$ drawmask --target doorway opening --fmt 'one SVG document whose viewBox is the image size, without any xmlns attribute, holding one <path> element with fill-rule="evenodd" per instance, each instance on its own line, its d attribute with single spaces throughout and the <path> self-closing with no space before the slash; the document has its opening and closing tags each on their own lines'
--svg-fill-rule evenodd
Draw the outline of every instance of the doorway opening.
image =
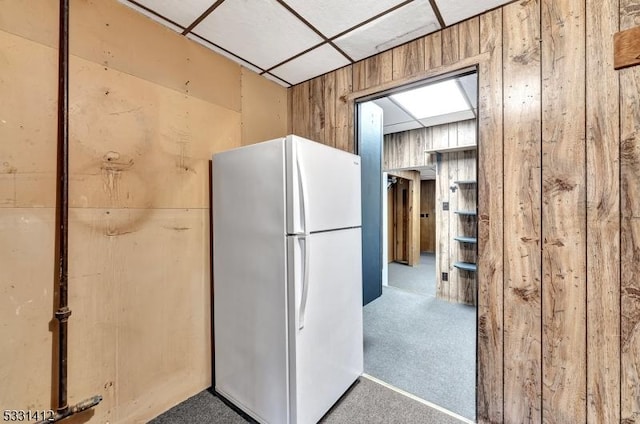
<svg viewBox="0 0 640 424">
<path fill-rule="evenodd" d="M 363 249 L 365 373 L 467 422 L 476 422 L 477 281 L 476 276 L 477 241 L 477 100 L 478 86 L 477 69 L 471 68 L 451 74 L 423 81 L 356 100 L 358 153 L 362 156 L 363 182 Z"/>
</svg>

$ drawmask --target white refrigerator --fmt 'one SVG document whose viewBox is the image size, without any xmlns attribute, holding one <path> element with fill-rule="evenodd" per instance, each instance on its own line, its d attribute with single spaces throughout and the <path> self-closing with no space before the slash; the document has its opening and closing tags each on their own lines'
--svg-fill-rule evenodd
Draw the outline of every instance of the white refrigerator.
<svg viewBox="0 0 640 424">
<path fill-rule="evenodd" d="M 272 424 L 315 424 L 363 373 L 362 285 L 361 256 L 361 180 L 360 157 L 300 137 L 289 136 L 213 155 L 212 171 L 215 387 L 216 391 L 258 422 Z"/>
</svg>

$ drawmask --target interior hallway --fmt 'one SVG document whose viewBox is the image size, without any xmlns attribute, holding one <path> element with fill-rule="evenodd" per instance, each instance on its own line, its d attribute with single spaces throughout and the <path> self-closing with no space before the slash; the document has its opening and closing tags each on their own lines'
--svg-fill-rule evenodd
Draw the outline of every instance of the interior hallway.
<svg viewBox="0 0 640 424">
<path fill-rule="evenodd" d="M 446 302 L 435 298 L 435 272 L 433 255 L 423 253 L 419 267 L 412 267 L 395 263 L 389 263 L 389 287 L 384 288 L 383 295 L 364 308 L 364 365 L 365 373 L 471 420 L 475 419 L 476 351 L 476 309 L 471 306 Z"/>
</svg>

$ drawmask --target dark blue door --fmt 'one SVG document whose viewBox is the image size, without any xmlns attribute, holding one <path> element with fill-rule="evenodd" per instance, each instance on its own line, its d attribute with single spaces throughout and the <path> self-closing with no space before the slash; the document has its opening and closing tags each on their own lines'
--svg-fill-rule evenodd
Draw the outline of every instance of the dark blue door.
<svg viewBox="0 0 640 424">
<path fill-rule="evenodd" d="M 383 110 L 372 102 L 358 104 L 358 145 L 358 153 L 361 157 L 362 183 L 362 236 L 363 306 L 382 295 L 382 152 L 383 130 Z"/>
</svg>

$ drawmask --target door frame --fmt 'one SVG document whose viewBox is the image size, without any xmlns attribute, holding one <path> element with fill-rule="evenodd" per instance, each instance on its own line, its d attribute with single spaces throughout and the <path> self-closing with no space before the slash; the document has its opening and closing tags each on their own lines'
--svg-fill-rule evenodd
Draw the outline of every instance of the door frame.
<svg viewBox="0 0 640 424">
<path fill-rule="evenodd" d="M 451 66 L 446 66 L 425 72 L 420 75 L 395 82 L 386 83 L 356 92 L 351 93 L 347 98 L 354 116 L 353 134 L 354 138 L 354 153 L 360 155 L 361 149 L 359 137 L 360 133 L 359 110 L 361 104 L 426 84 L 474 73 L 476 74 L 478 91 L 476 122 L 476 144 L 478 145 L 476 157 L 476 179 L 480 182 L 480 161 L 482 149 L 480 149 L 480 127 L 479 127 L 481 112 L 480 108 L 481 104 L 479 97 L 482 77 L 481 72 L 482 60 L 474 60 L 473 62 Z M 479 303 L 482 298 L 479 294 L 481 281 L 477 272 L 474 294 L 476 301 L 475 309 L 476 321 L 476 332 L 475 336 L 476 356 L 475 364 L 476 374 L 475 396 L 476 414 L 480 410 L 479 406 L 482 386 L 480 382 L 482 368 L 480 362 L 479 337 L 480 328 L 479 317 L 480 308 L 486 306 Z M 483 216 L 483 211 L 480 207 L 480 184 L 477 185 L 477 217 Z M 481 261 L 480 240 L 478 240 L 476 255 L 476 262 L 479 270 L 482 265 Z M 388 269 L 383 265 L 380 272 L 384 272 Z M 382 149 L 380 159 L 382 163 L 384 153 Z M 486 58 L 482 54 L 480 59 Z M 386 281 L 384 275 L 382 281 Z M 438 163 L 440 158 L 438 153 Z"/>
<path fill-rule="evenodd" d="M 354 153 L 361 156 L 360 136 L 361 132 L 360 111 L 360 107 L 364 103 L 384 97 L 413 88 L 419 87 L 427 84 L 454 78 L 469 74 L 476 74 L 477 78 L 478 94 L 479 92 L 481 75 L 480 74 L 480 62 L 454 67 L 443 67 L 444 69 L 426 72 L 425 75 L 389 83 L 371 89 L 367 89 L 352 93 L 347 97 L 347 101 L 353 106 L 352 110 L 354 115 L 353 138 L 354 136 Z M 480 143 L 479 121 L 480 111 L 480 103 L 478 98 L 476 118 L 476 145 Z M 476 308 L 476 317 L 480 306 L 478 293 L 480 282 L 477 277 L 475 290 Z M 480 169 L 479 165 L 481 148 L 478 148 L 476 158 L 476 169 L 478 173 Z M 476 255 L 478 267 L 480 265 L 479 261 L 481 257 L 478 243 L 478 250 Z M 477 215 L 481 217 L 480 204 L 481 203 L 477 202 L 478 208 Z M 385 272 L 387 269 L 383 264 L 380 268 L 381 274 Z M 384 153 L 381 151 L 380 162 L 382 163 Z M 380 257 L 383 257 L 383 249 L 381 245 L 380 253 Z M 382 276 L 381 281 L 387 281 L 386 276 Z M 380 212 L 383 213 L 383 208 L 380 204 Z M 383 241 L 382 230 L 379 236 Z M 476 342 L 479 336 L 476 332 Z M 382 187 L 387 185 L 383 182 Z M 480 193 L 478 189 L 478 198 Z"/>
</svg>

